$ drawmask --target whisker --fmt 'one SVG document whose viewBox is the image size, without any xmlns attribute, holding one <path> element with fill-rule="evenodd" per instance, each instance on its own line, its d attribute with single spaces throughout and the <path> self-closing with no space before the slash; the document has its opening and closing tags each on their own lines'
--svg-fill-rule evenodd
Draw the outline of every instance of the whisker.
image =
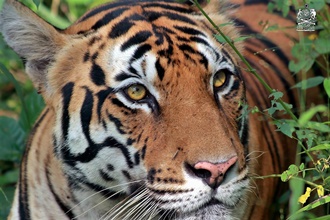
<svg viewBox="0 0 330 220">
<path fill-rule="evenodd" d="M 100 194 L 100 193 L 105 191 L 108 190 L 123 186 L 128 185 L 135 183 L 137 183 L 141 181 L 142 180 L 135 180 L 137 181 L 133 181 L 126 183 L 120 184 L 113 186 L 111 186 L 109 187 L 96 192 L 89 196 L 85 198 L 81 201 L 75 205 L 70 209 L 65 213 L 67 213 L 71 211 L 75 208 L 77 207 L 84 202 L 94 196 Z M 107 199 L 109 199 L 108 197 Z"/>
<path fill-rule="evenodd" d="M 132 217 L 127 219 L 144 219 L 141 217 L 143 217 L 148 213 L 144 213 L 146 212 L 144 211 L 148 209 L 150 205 L 149 202 L 153 200 L 145 194 L 145 196 L 143 200 L 141 200 L 139 204 L 130 211 L 128 217 Z M 131 213 L 135 215 L 131 216 Z"/>
<path fill-rule="evenodd" d="M 106 201 L 112 197 L 117 195 L 125 191 L 126 190 L 122 190 L 120 191 L 119 191 L 104 199 L 100 202 L 90 208 L 85 211 L 84 211 L 78 215 L 71 219 L 77 219 L 79 217 L 84 215 L 99 205 Z"/>
<path fill-rule="evenodd" d="M 142 199 L 137 200 L 137 201 L 133 207 L 131 206 L 135 203 L 130 203 L 128 207 L 129 208 L 130 208 L 128 212 L 125 213 L 125 215 L 124 219 L 136 219 L 133 217 L 138 213 L 139 213 L 138 211 L 145 205 L 144 202 L 146 200 L 145 196 L 146 194 L 144 193 L 140 196 L 142 196 Z M 134 200 L 136 200 L 135 197 Z M 133 216 L 131 215 L 135 215 Z"/>
<path fill-rule="evenodd" d="M 102 220 L 103 216 L 105 220 L 110 218 L 115 219 L 122 214 L 123 214 L 124 211 L 130 208 L 133 204 L 138 203 L 141 198 L 145 197 L 145 193 L 147 191 L 144 189 L 140 191 L 140 190 L 143 186 L 142 185 L 139 189 L 135 190 L 139 193 L 134 194 L 134 193 L 117 204 L 113 207 L 106 213 L 101 217 Z M 108 215 L 109 216 L 104 216 L 106 215 Z"/>
<path fill-rule="evenodd" d="M 253 151 L 251 152 L 248 154 L 247 154 L 246 158 L 247 158 L 246 160 L 247 162 L 252 160 L 256 160 L 257 162 L 256 158 L 257 159 L 266 153 L 263 151 Z M 256 156 L 252 157 L 253 154 L 257 154 Z"/>
</svg>

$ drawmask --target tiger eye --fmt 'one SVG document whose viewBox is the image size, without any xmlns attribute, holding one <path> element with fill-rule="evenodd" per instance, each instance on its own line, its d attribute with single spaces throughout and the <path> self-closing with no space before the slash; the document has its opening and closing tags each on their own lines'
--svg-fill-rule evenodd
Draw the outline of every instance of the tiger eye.
<svg viewBox="0 0 330 220">
<path fill-rule="evenodd" d="M 141 100 L 146 97 L 147 93 L 147 91 L 145 87 L 141 85 L 137 84 L 135 84 L 130 86 L 126 89 L 126 91 L 127 95 L 133 100 L 137 101 Z"/>
<path fill-rule="evenodd" d="M 213 84 L 213 85 L 215 88 L 219 88 L 225 84 L 227 77 L 226 73 L 224 71 L 220 71 L 218 72 L 214 75 Z"/>
</svg>

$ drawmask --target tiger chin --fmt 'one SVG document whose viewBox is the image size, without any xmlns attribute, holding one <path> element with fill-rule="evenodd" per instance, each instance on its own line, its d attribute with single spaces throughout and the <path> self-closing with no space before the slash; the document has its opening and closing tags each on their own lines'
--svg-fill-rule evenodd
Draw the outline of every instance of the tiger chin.
<svg viewBox="0 0 330 220">
<path fill-rule="evenodd" d="M 6 0 L 0 15 L 0 29 L 6 42 L 25 60 L 26 71 L 35 87 L 44 98 L 46 105 L 31 133 L 21 165 L 21 171 L 9 219 L 175 219 L 179 220 L 198 219 L 210 220 L 219 219 L 268 219 L 270 204 L 275 194 L 277 179 L 254 183 L 250 176 L 275 173 L 288 162 L 284 157 L 290 155 L 290 150 L 283 148 L 291 143 L 274 131 L 274 127 L 267 120 L 261 121 L 255 116 L 248 117 L 243 108 L 244 104 L 267 106 L 264 96 L 255 92 L 259 84 L 242 68 L 235 52 L 226 44 L 218 42 L 214 36 L 216 32 L 199 10 L 190 2 L 138 0 L 118 1 L 102 5 L 88 12 L 68 28 L 61 30 L 55 28 L 40 18 L 25 6 L 13 0 Z M 221 30 L 232 40 L 239 36 L 237 27 L 232 24 L 231 17 L 236 14 L 228 12 L 235 7 L 227 2 L 213 0 L 199 2 L 216 24 L 225 24 Z M 279 77 L 272 65 L 280 65 L 281 58 L 273 57 L 268 66 L 261 65 L 254 54 L 251 58 L 257 70 L 268 73 L 270 84 L 274 83 L 279 90 L 287 88 L 277 81 Z M 279 67 L 285 76 L 280 79 L 294 85 L 286 68 Z M 250 159 L 254 152 L 266 152 L 264 157 Z M 243 51 L 243 43 L 238 42 L 234 45 Z M 245 44 L 248 49 L 259 44 Z"/>
</svg>

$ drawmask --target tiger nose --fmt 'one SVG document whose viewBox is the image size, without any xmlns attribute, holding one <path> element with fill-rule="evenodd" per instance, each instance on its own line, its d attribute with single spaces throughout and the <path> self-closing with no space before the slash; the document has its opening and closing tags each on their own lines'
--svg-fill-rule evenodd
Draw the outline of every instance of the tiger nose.
<svg viewBox="0 0 330 220">
<path fill-rule="evenodd" d="M 235 164 L 237 160 L 237 156 L 235 156 L 224 162 L 220 163 L 216 163 L 216 164 L 208 162 L 200 162 L 196 163 L 192 169 L 192 170 L 196 176 L 204 180 L 211 188 L 215 189 L 219 187 L 222 182 L 224 178 L 225 174 L 229 169 L 231 167 Z"/>
</svg>

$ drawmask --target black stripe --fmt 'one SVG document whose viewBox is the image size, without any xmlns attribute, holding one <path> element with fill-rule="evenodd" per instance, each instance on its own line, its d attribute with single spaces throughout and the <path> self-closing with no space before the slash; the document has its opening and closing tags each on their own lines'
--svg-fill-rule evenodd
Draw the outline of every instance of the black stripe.
<svg viewBox="0 0 330 220">
<path fill-rule="evenodd" d="M 141 150 L 141 158 L 144 159 L 145 158 L 146 150 L 147 146 L 145 144 Z"/>
<path fill-rule="evenodd" d="M 50 167 L 46 166 L 46 172 L 47 184 L 50 190 L 54 197 L 56 202 L 59 206 L 65 215 L 70 219 L 74 219 L 75 217 L 75 215 L 74 215 L 69 207 L 63 203 L 59 196 L 55 193 L 52 182 L 51 183 L 49 175 L 50 176 L 49 168 Z"/>
<path fill-rule="evenodd" d="M 29 136 L 29 139 L 26 145 L 26 148 L 23 157 L 20 174 L 18 186 L 19 188 L 19 195 L 18 204 L 19 218 L 22 220 L 27 220 L 31 219 L 30 212 L 29 202 L 28 183 L 28 169 L 27 171 L 28 165 L 28 157 L 31 147 L 31 142 L 38 128 L 42 122 L 49 111 L 48 107 L 39 118 L 35 124 Z"/>
<path fill-rule="evenodd" d="M 90 53 L 88 52 L 87 51 L 84 55 L 83 60 L 84 63 L 88 61 L 90 57 Z"/>
<path fill-rule="evenodd" d="M 90 76 L 93 82 L 94 83 L 99 86 L 104 85 L 105 85 L 105 75 L 103 70 L 100 66 L 95 63 L 94 62 L 91 70 L 90 75 Z"/>
<path fill-rule="evenodd" d="M 71 83 L 67 83 L 62 89 L 62 94 L 63 98 L 62 102 L 63 106 L 62 121 L 62 132 L 64 141 L 66 141 L 68 137 L 68 129 L 70 125 L 69 107 L 72 96 L 74 84 L 73 82 L 69 82 Z"/>
<path fill-rule="evenodd" d="M 172 59 L 169 57 L 173 55 L 173 47 L 172 45 L 168 45 L 170 46 L 166 49 L 159 50 L 158 52 L 157 52 L 159 56 L 163 56 L 169 59 L 170 60 Z"/>
<path fill-rule="evenodd" d="M 116 180 L 107 173 L 102 170 L 99 170 L 99 173 L 103 180 L 107 181 L 107 182 Z"/>
<path fill-rule="evenodd" d="M 121 51 L 123 51 L 134 45 L 140 44 L 144 42 L 151 36 L 152 36 L 152 33 L 148 31 L 142 31 L 137 33 L 128 39 L 121 47 Z"/>
<path fill-rule="evenodd" d="M 129 108 L 116 98 L 112 98 L 114 99 L 111 99 L 112 104 L 113 104 L 121 108 L 123 108 L 130 112 L 131 114 L 135 114 L 138 112 L 136 111 L 138 110 Z"/>
<path fill-rule="evenodd" d="M 84 101 L 80 112 L 80 116 L 82 127 L 82 129 L 88 143 L 88 147 L 86 149 L 83 153 L 77 155 L 73 155 L 70 151 L 67 145 L 62 146 L 62 153 L 64 158 L 64 162 L 68 163 L 69 165 L 73 165 L 77 162 L 87 163 L 94 159 L 100 150 L 106 147 L 115 148 L 119 148 L 126 160 L 127 165 L 131 168 L 133 167 L 133 162 L 131 158 L 130 154 L 127 148 L 112 137 L 108 137 L 103 143 L 98 144 L 94 143 L 90 136 L 89 126 L 92 118 L 94 100 L 92 92 L 87 88 L 85 88 L 86 90 L 85 100 Z M 64 112 L 66 112 L 65 109 L 67 109 L 69 101 L 66 101 Z M 68 123 L 62 123 L 67 125 Z"/>
<path fill-rule="evenodd" d="M 212 47 L 208 44 L 208 42 L 201 38 L 196 36 L 191 36 L 190 39 L 190 41 L 192 41 L 202 44 L 212 50 L 213 52 L 216 56 L 216 60 L 219 60 L 220 58 L 220 56 L 218 52 Z M 221 50 L 224 51 L 226 50 Z"/>
<path fill-rule="evenodd" d="M 128 32 L 131 27 L 136 24 L 132 21 L 145 20 L 145 19 L 143 16 L 136 14 L 130 16 L 125 18 L 116 24 L 114 26 L 109 34 L 109 38 L 111 38 L 113 39 L 118 37 Z"/>
<path fill-rule="evenodd" d="M 131 77 L 133 77 L 129 74 L 124 72 L 119 73 L 121 74 L 116 75 L 115 80 L 119 82 L 123 81 Z"/>
<path fill-rule="evenodd" d="M 157 3 L 150 3 L 143 7 L 145 8 L 156 7 L 160 7 L 158 8 L 164 9 L 176 11 L 181 13 L 185 13 L 189 14 L 194 12 L 195 11 L 191 9 L 193 8 L 180 7 L 182 6 L 174 5 Z"/>
<path fill-rule="evenodd" d="M 186 55 L 185 56 L 190 59 L 193 60 L 190 56 L 190 54 L 197 54 L 201 56 L 201 60 L 200 58 L 199 62 L 204 65 L 205 69 L 208 69 L 208 59 L 201 53 L 197 51 L 189 45 L 187 44 L 182 44 L 178 46 L 180 50 L 184 51 L 182 52 L 188 52 L 184 54 Z"/>
<path fill-rule="evenodd" d="M 134 155 L 134 157 L 135 165 L 139 165 L 140 163 L 140 158 L 141 156 L 139 151 L 137 151 Z"/>
<path fill-rule="evenodd" d="M 200 35 L 204 37 L 206 37 L 205 34 L 198 30 L 193 28 L 179 26 L 175 25 L 174 28 L 186 34 L 193 35 L 193 36 L 196 35 Z"/>
<path fill-rule="evenodd" d="M 186 16 L 175 13 L 169 12 L 164 12 L 164 16 L 172 20 L 176 21 L 180 21 L 193 25 L 197 25 L 196 22 L 195 22 L 191 19 Z"/>
<path fill-rule="evenodd" d="M 172 41 L 170 36 L 168 35 L 171 34 L 176 34 L 172 30 L 165 27 L 160 27 L 153 25 L 152 24 L 154 35 L 155 35 L 157 39 L 155 43 L 157 44 L 155 45 L 162 45 L 164 42 L 164 36 L 168 42 L 168 43 L 170 46 L 173 45 L 173 41 Z"/>
<path fill-rule="evenodd" d="M 231 88 L 229 89 L 231 89 L 228 93 L 223 96 L 223 98 L 227 99 L 227 100 L 232 98 L 236 96 L 238 91 L 236 90 L 238 90 L 240 86 L 240 82 L 237 78 L 235 81 L 234 79 L 234 82 Z"/>
<path fill-rule="evenodd" d="M 157 72 L 158 76 L 161 82 L 163 80 L 165 72 L 164 68 L 161 66 L 160 61 L 158 58 L 155 64 L 155 65 Z"/>
<path fill-rule="evenodd" d="M 120 120 L 121 119 L 119 119 L 115 117 L 111 114 L 108 112 L 107 112 L 109 120 L 115 124 L 117 131 L 121 134 L 126 134 L 126 132 L 122 129 L 123 125 Z"/>
<path fill-rule="evenodd" d="M 91 29 L 96 30 L 103 26 L 107 24 L 111 21 L 123 14 L 125 11 L 129 9 L 130 8 L 124 7 L 126 8 L 120 8 L 115 10 L 108 13 L 102 18 L 95 23 L 92 27 Z"/>
<path fill-rule="evenodd" d="M 82 22 L 104 11 L 110 10 L 110 9 L 123 6 L 127 7 L 128 5 L 132 6 L 136 5 L 136 0 L 127 0 L 125 1 L 120 1 L 112 3 L 109 3 L 96 8 L 85 14 L 77 23 Z"/>
<path fill-rule="evenodd" d="M 124 170 L 122 170 L 122 174 L 127 178 L 127 180 L 131 181 L 132 179 L 132 178 L 128 171 Z"/>
<path fill-rule="evenodd" d="M 105 90 L 101 90 L 101 91 L 97 93 L 98 100 L 97 109 L 97 113 L 99 121 L 100 123 L 101 121 L 101 110 L 105 101 L 109 95 L 113 93 L 113 89 L 112 88 L 108 88 Z"/>
<path fill-rule="evenodd" d="M 110 171 L 114 171 L 115 169 L 113 165 L 111 164 L 107 164 L 107 169 Z"/>
<path fill-rule="evenodd" d="M 134 54 L 130 60 L 130 63 L 140 58 L 146 53 L 152 49 L 152 47 L 148 44 L 144 44 L 140 46 L 139 46 L 134 53 Z"/>
</svg>

